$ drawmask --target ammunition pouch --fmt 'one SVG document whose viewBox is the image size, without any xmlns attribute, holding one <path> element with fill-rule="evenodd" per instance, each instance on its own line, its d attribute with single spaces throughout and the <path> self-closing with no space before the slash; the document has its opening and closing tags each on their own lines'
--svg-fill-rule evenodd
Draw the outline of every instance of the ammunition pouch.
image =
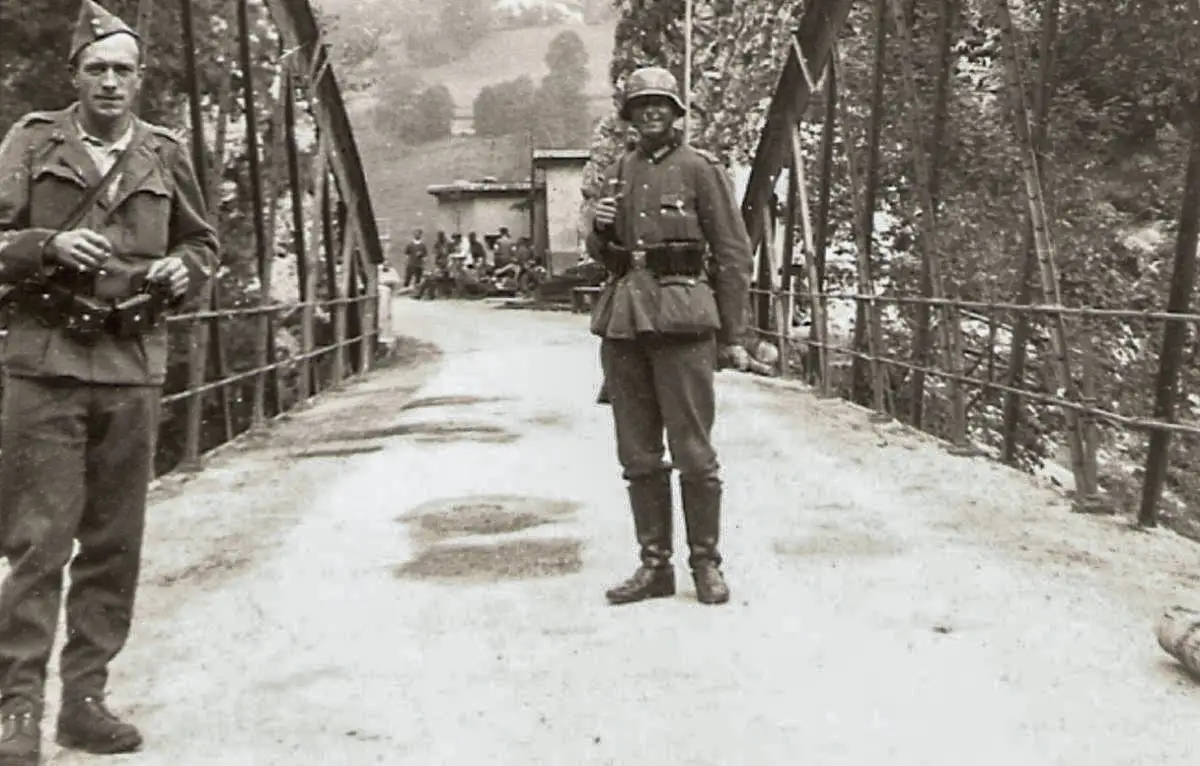
<svg viewBox="0 0 1200 766">
<path fill-rule="evenodd" d="M 61 329 L 72 338 L 90 344 L 103 334 L 125 339 L 139 337 L 155 329 L 173 303 L 169 288 L 163 284 L 145 279 L 145 271 L 110 263 L 98 275 L 55 275 L 47 280 L 23 282 L 15 288 L 12 302 L 17 309 L 33 318 L 45 327 Z"/>
<path fill-rule="evenodd" d="M 602 252 L 602 259 L 605 266 L 613 275 L 619 278 L 633 269 L 644 268 L 656 277 L 688 277 L 697 278 L 705 274 L 705 257 L 706 251 L 703 243 L 694 241 L 677 241 L 660 243 L 642 248 L 627 248 L 611 243 L 606 244 Z"/>
</svg>

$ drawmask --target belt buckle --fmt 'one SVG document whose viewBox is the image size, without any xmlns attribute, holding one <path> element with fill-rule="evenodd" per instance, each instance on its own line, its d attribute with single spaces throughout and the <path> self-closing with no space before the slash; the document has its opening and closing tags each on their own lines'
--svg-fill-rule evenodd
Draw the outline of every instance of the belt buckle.
<svg viewBox="0 0 1200 766">
<path fill-rule="evenodd" d="M 631 267 L 634 269 L 644 269 L 646 266 L 646 250 L 631 250 Z"/>
</svg>

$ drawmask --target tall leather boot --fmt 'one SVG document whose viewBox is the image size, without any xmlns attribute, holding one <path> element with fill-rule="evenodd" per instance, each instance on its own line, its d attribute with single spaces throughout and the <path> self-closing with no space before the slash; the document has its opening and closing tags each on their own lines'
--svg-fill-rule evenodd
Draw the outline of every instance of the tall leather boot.
<svg viewBox="0 0 1200 766">
<path fill-rule="evenodd" d="M 673 547 L 672 506 L 670 474 L 664 473 L 657 476 L 638 479 L 629 483 L 628 490 L 635 528 L 636 537 L 640 547 L 641 565 L 631 577 L 606 592 L 606 598 L 612 604 L 632 603 L 646 599 L 671 596 L 675 594 L 675 576 L 670 561 Z"/>
<path fill-rule="evenodd" d="M 698 480 L 681 480 L 680 484 L 687 539 L 690 551 L 689 559 L 698 601 L 704 604 L 721 604 L 729 601 L 730 593 L 720 569 L 722 558 L 718 548 L 720 533 L 720 519 L 722 488 L 720 480 L 715 478 Z"/>
</svg>

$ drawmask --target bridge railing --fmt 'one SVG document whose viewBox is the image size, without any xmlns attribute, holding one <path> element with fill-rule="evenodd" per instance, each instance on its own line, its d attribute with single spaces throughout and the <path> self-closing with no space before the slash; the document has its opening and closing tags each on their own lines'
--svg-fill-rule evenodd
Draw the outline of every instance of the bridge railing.
<svg viewBox="0 0 1200 766">
<path fill-rule="evenodd" d="M 227 250 L 247 246 L 244 230 L 251 229 L 248 244 L 253 257 L 252 290 L 218 277 L 199 310 L 169 318 L 173 355 L 164 396 L 164 425 L 160 440 L 159 470 L 197 468 L 202 453 L 293 409 L 353 375 L 370 370 L 379 348 L 378 268 L 384 258 L 364 172 L 322 30 L 308 0 L 224 0 L 213 17 L 199 18 L 192 0 L 179 0 L 193 162 Z M 214 84 L 209 62 L 197 61 L 198 39 L 220 39 L 221 72 Z M 280 263 L 295 271 L 294 300 L 275 299 Z M 140 0 L 139 25 L 149 25 L 151 0 Z M 243 194 L 231 202 L 226 189 L 232 179 Z M 246 251 L 226 252 L 228 259 L 246 261 Z M 230 148 L 240 128 L 242 146 Z M 244 229 L 241 240 L 230 234 L 239 225 Z M 291 340 L 287 349 L 277 348 L 280 340 Z"/>
<path fill-rule="evenodd" d="M 1032 233 L 1025 279 L 1040 275 L 1041 298 L 1024 292 L 1016 302 L 949 298 L 937 244 L 938 227 L 930 177 L 938 159 L 927 156 L 920 108 L 906 109 L 907 142 L 920 214 L 918 247 L 925 284 L 877 289 L 870 257 L 874 215 L 869 188 L 877 158 L 869 153 L 865 172 L 860 173 L 852 139 L 842 138 L 846 179 L 834 178 L 832 155 L 838 125 L 847 126 L 845 99 L 837 96 L 836 83 L 843 80 L 836 38 L 846 27 L 855 0 L 809 0 L 769 106 L 741 208 L 757 257 L 751 312 L 758 335 L 777 344 L 784 375 L 796 368 L 825 395 L 842 395 L 871 404 L 880 420 L 901 417 L 944 438 L 955 453 L 974 454 L 980 450 L 1016 464 L 1019 441 L 1048 431 L 1062 437 L 1069 452 L 1076 508 L 1094 513 L 1114 510 L 1099 486 L 1104 453 L 1123 452 L 1125 466 L 1138 459 L 1144 468 L 1124 472 L 1140 485 L 1139 525 L 1154 526 L 1170 463 L 1169 437 L 1200 437 L 1200 423 L 1178 422 L 1174 406 L 1189 333 L 1200 324 L 1200 315 L 1188 313 L 1194 275 L 1200 201 L 1200 115 L 1185 185 L 1174 279 L 1158 311 L 1064 306 L 1048 231 L 1035 137 L 1023 95 L 1018 48 L 1005 0 L 996 0 L 1013 126 L 1028 195 L 1027 226 Z M 848 190 L 856 248 L 852 291 L 824 290 L 824 255 L 828 249 L 830 190 L 840 179 Z M 904 5 L 898 0 L 875 0 L 876 56 L 872 110 L 879 104 L 886 35 L 879 32 L 885 22 L 894 28 L 906 104 L 918 104 L 912 49 Z M 810 216 L 801 123 L 816 93 L 825 104 L 816 216 Z M 899 323 L 886 321 L 906 311 L 925 314 L 929 343 L 893 330 Z M 1122 343 L 1123 371 L 1133 370 L 1132 357 L 1155 369 L 1132 383 L 1115 378 L 1113 346 Z M 831 308 L 841 301 L 853 317 L 840 332 L 830 320 Z M 806 317 L 808 328 L 795 329 L 797 314 Z M 786 172 L 787 193 L 776 190 Z"/>
</svg>

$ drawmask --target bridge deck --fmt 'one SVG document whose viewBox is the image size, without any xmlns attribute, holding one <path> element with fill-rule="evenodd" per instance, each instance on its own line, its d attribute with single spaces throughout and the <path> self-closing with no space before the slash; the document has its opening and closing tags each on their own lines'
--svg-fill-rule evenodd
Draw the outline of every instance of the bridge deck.
<svg viewBox="0 0 1200 766">
<path fill-rule="evenodd" d="M 1151 627 L 1160 609 L 1195 588 L 1195 548 L 1166 532 L 1130 533 L 1114 521 L 1070 515 L 1057 495 L 993 464 L 949 456 L 926 437 L 872 423 L 847 404 L 731 375 L 721 379 L 718 439 L 728 477 L 727 569 L 735 599 L 726 609 L 697 606 L 688 584 L 678 598 L 616 609 L 604 606 L 601 590 L 635 563 L 606 410 L 590 403 L 598 381 L 596 349 L 583 316 L 399 299 L 395 325 L 442 348 L 429 365 L 383 370 L 212 460 L 205 473 L 155 491 L 137 628 L 113 675 L 114 704 L 144 726 L 148 742 L 140 764 L 623 764 L 645 762 L 680 764 L 1192 764 L 1200 736 L 1189 722 L 1198 696 L 1154 644 Z M 473 522 L 475 536 L 453 537 L 453 523 Z M 53 763 L 85 763 L 79 756 L 58 752 Z"/>
</svg>

